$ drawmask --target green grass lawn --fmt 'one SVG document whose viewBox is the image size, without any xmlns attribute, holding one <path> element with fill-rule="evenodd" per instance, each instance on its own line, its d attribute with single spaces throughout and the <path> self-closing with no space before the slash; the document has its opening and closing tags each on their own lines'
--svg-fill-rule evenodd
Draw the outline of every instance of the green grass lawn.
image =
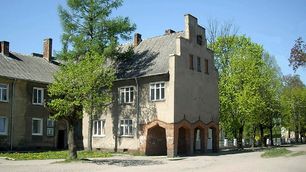
<svg viewBox="0 0 306 172">
<path fill-rule="evenodd" d="M 284 148 L 274 148 L 267 150 L 260 156 L 266 158 L 271 158 L 276 157 L 285 156 L 291 153 L 291 151 Z"/>
<path fill-rule="evenodd" d="M 18 152 L 12 153 L 0 153 L 0 157 L 4 157 L 11 158 L 17 160 L 36 160 L 55 159 L 68 159 L 68 151 L 50 151 L 46 152 L 39 152 L 31 153 L 33 152 L 19 153 Z M 110 157 L 113 156 L 109 153 L 94 151 L 78 151 L 78 159 L 93 158 L 99 158 Z"/>
</svg>

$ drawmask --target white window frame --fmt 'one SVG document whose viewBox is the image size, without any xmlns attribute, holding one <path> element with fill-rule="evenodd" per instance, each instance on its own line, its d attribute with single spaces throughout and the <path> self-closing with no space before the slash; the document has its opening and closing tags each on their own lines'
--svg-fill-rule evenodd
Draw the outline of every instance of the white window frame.
<svg viewBox="0 0 306 172">
<path fill-rule="evenodd" d="M 50 128 L 54 128 L 54 120 L 50 119 L 47 119 L 47 127 Z"/>
<path fill-rule="evenodd" d="M 133 127 L 133 120 L 131 119 L 121 119 L 119 125 L 119 131 L 121 136 L 126 136 L 130 137 L 134 135 L 133 130 L 134 130 Z M 131 120 L 131 124 L 130 122 Z"/>
<path fill-rule="evenodd" d="M 155 83 L 150 83 L 149 92 L 149 97 L 150 95 L 149 99 L 152 101 L 164 101 L 165 99 L 166 94 L 165 96 L 165 94 L 166 90 L 165 92 L 165 87 L 166 83 L 164 82 L 153 82 Z M 154 97 L 152 100 L 152 88 L 154 91 Z M 157 91 L 159 88 L 159 99 L 157 99 L 157 94 L 158 96 Z M 162 89 L 164 92 L 164 96 L 162 99 Z M 156 86 L 159 84 L 159 87 Z M 163 87 L 162 85 L 163 83 Z"/>
<path fill-rule="evenodd" d="M 6 85 L 6 88 L 4 88 L 0 87 L 0 102 L 8 102 L 9 100 L 9 84 L 6 84 L 0 83 L 0 86 L 4 86 L 5 87 Z M 6 100 L 2 99 L 3 97 L 2 92 L 3 94 L 3 90 L 6 90 Z"/>
<path fill-rule="evenodd" d="M 44 103 L 44 88 L 34 87 L 33 88 L 32 99 L 32 103 L 35 105 L 43 105 Z M 41 91 L 41 100 L 40 101 L 42 102 L 38 102 L 39 99 L 38 98 L 38 91 Z M 35 102 L 35 99 L 34 92 L 35 94 L 34 90 L 37 90 L 37 96 L 36 94 L 37 100 L 36 99 L 37 102 Z"/>
<path fill-rule="evenodd" d="M 54 136 L 54 128 L 47 128 L 47 136 Z"/>
<path fill-rule="evenodd" d="M 32 135 L 41 136 L 43 135 L 43 118 L 32 118 Z M 40 127 L 39 131 L 41 131 L 37 133 L 33 133 L 33 128 L 34 126 L 33 123 L 34 125 L 33 121 L 39 121 L 40 123 Z"/>
<path fill-rule="evenodd" d="M 3 116 L 0 116 L 0 119 L 5 119 L 5 121 L 4 126 L 5 124 L 4 128 L 4 132 L 1 132 L 0 130 L 0 135 L 7 135 L 8 133 L 8 118 Z"/>
<path fill-rule="evenodd" d="M 93 123 L 93 129 L 92 127 L 93 131 L 93 137 L 101 137 L 105 136 L 105 119 L 102 119 L 98 120 L 94 120 Z M 100 124 L 101 128 L 100 129 L 100 134 L 98 130 L 99 129 L 98 125 Z M 96 129 L 97 126 L 98 128 Z"/>
<path fill-rule="evenodd" d="M 134 91 L 135 93 L 135 87 L 133 86 L 126 86 L 124 87 L 120 87 L 119 90 L 119 100 L 120 104 L 124 104 L 133 103 L 134 101 L 135 95 Z M 122 93 L 124 98 L 123 99 L 122 101 L 122 95 L 121 97 Z"/>
</svg>

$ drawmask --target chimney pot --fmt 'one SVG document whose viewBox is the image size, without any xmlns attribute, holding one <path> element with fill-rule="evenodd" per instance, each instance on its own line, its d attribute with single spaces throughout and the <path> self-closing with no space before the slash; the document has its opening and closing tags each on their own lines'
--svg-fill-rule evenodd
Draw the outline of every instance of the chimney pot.
<svg viewBox="0 0 306 172">
<path fill-rule="evenodd" d="M 142 41 L 141 34 L 137 33 L 135 33 L 134 36 L 134 47 L 138 46 L 141 42 Z"/>
<path fill-rule="evenodd" d="M 166 31 L 165 29 L 165 35 L 169 35 L 170 34 L 175 33 L 175 31 L 171 29 L 167 29 Z"/>
<path fill-rule="evenodd" d="M 0 51 L 1 53 L 6 56 L 9 56 L 9 42 L 5 41 L 3 41 L 1 42 Z"/>
<path fill-rule="evenodd" d="M 43 48 L 43 58 L 50 62 L 52 59 L 52 39 L 50 38 L 46 38 L 48 39 L 44 39 Z"/>
</svg>

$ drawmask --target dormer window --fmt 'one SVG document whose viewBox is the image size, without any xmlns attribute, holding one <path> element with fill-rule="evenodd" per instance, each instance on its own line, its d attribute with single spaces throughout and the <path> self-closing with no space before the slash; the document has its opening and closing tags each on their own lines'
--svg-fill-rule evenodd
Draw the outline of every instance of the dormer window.
<svg viewBox="0 0 306 172">
<path fill-rule="evenodd" d="M 202 35 L 197 35 L 197 43 L 198 45 L 202 45 L 203 40 Z"/>
</svg>

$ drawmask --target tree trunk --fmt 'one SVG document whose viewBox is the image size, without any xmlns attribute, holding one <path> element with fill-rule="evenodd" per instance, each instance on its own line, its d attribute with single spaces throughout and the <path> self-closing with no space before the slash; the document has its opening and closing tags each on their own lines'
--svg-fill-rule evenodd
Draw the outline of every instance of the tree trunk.
<svg viewBox="0 0 306 172">
<path fill-rule="evenodd" d="M 77 148 L 75 140 L 75 125 L 76 121 L 72 119 L 73 120 L 68 120 L 68 143 L 69 155 L 69 159 L 77 159 Z"/>
<path fill-rule="evenodd" d="M 253 132 L 252 139 L 252 143 L 251 147 L 254 148 L 255 146 L 255 141 L 256 131 L 256 127 L 253 127 Z"/>
<path fill-rule="evenodd" d="M 242 141 L 243 135 L 243 127 L 240 127 L 239 130 L 237 142 L 238 149 L 243 149 Z"/>
<path fill-rule="evenodd" d="M 273 126 L 272 125 L 269 127 L 270 133 L 271 146 L 274 146 L 273 139 Z"/>
<path fill-rule="evenodd" d="M 264 136 L 264 131 L 263 126 L 264 125 L 260 124 L 260 146 L 263 147 L 261 146 L 266 146 L 266 144 Z"/>
<path fill-rule="evenodd" d="M 90 151 L 92 151 L 92 139 L 93 125 L 92 114 L 87 114 L 89 115 L 88 126 L 88 140 L 87 138 L 88 142 L 88 146 L 87 149 Z"/>
</svg>

